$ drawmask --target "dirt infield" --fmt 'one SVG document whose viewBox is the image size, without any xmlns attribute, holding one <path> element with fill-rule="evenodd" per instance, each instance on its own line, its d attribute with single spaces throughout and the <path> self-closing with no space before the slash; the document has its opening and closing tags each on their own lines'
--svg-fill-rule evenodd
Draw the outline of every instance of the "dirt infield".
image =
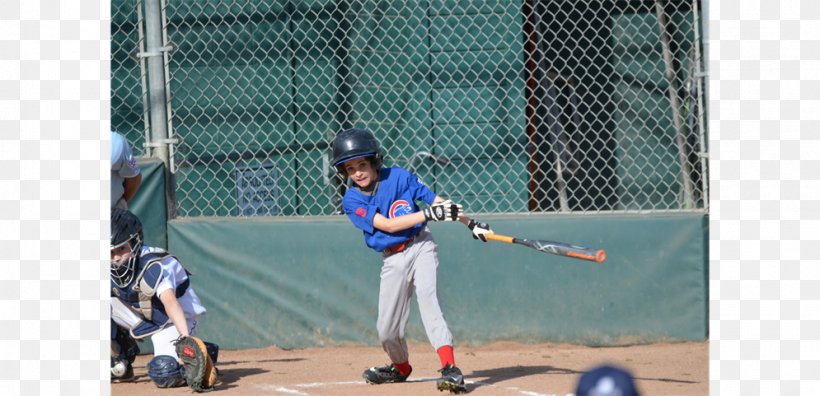
<svg viewBox="0 0 820 396">
<path fill-rule="evenodd" d="M 623 366 L 633 371 L 639 390 L 645 395 L 708 395 L 708 342 L 660 344 L 624 347 L 593 348 L 573 345 L 543 344 L 531 345 L 504 342 L 480 347 L 456 347 L 456 362 L 463 370 L 469 394 L 482 395 L 572 395 L 578 376 L 595 365 L 605 362 Z M 428 344 L 412 344 L 410 348 L 414 372 L 405 384 L 367 385 L 361 377 L 362 371 L 369 366 L 386 364 L 387 357 L 380 347 L 351 347 L 284 350 L 275 347 L 260 349 L 220 351 L 219 359 L 220 381 L 213 395 L 440 395 L 435 386 L 439 365 L 437 355 Z M 149 395 L 191 395 L 189 388 L 156 389 L 147 376 L 145 367 L 151 356 L 142 354 L 135 363 L 136 382 L 112 384 L 112 394 L 126 396 Z"/>
</svg>

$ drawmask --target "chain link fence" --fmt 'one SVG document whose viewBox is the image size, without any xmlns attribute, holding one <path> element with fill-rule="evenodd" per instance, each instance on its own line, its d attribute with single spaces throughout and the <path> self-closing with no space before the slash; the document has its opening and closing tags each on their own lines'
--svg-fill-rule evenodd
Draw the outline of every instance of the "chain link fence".
<svg viewBox="0 0 820 396">
<path fill-rule="evenodd" d="M 144 145 L 149 135 L 148 97 L 147 93 L 145 57 L 141 56 L 145 51 L 143 6 L 141 1 L 120 1 L 114 0 L 111 4 L 111 117 L 112 129 L 121 133 L 131 142 L 134 154 L 138 156 L 150 156 L 149 152 Z"/>
<path fill-rule="evenodd" d="M 162 1 L 168 63 L 169 135 L 177 140 L 170 163 L 175 180 L 176 216 L 310 216 L 339 214 L 344 188 L 328 166 L 329 143 L 339 131 L 353 127 L 368 128 L 380 140 L 386 164 L 409 168 L 437 193 L 462 203 L 470 213 L 583 213 L 706 210 L 708 202 L 706 133 L 697 0 L 613 1 L 524 0 L 514 1 L 442 0 L 420 1 L 331 0 L 259 2 L 220 0 L 112 0 L 112 123 L 138 142 L 144 129 L 145 83 L 139 71 L 138 11 L 143 1 Z"/>
</svg>

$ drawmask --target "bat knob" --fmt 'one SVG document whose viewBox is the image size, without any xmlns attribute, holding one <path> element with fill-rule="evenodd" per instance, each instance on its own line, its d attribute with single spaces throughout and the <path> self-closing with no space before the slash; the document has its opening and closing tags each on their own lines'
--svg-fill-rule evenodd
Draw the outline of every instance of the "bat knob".
<svg viewBox="0 0 820 396">
<path fill-rule="evenodd" d="M 602 263 L 605 261 L 607 256 L 605 251 L 602 249 L 597 251 L 595 257 L 595 261 L 598 263 Z"/>
</svg>

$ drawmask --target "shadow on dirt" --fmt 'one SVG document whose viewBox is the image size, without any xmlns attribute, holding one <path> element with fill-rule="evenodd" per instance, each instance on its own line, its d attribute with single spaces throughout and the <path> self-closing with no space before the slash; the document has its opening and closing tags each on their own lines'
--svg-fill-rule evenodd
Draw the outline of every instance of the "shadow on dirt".
<svg viewBox="0 0 820 396">
<path fill-rule="evenodd" d="M 512 367 L 504 367 L 485 370 L 478 370 L 465 375 L 465 379 L 469 382 L 466 385 L 468 392 L 483 386 L 491 386 L 503 381 L 534 375 L 546 374 L 547 375 L 570 375 L 578 377 L 586 372 L 549 366 L 514 366 Z M 635 377 L 635 381 L 653 381 L 670 383 L 693 384 L 698 381 L 672 379 L 670 378 L 655 378 Z"/>
<path fill-rule="evenodd" d="M 117 383 L 129 384 L 130 383 L 152 383 L 151 379 L 147 374 L 143 373 L 136 373 L 135 371 L 135 375 L 133 379 L 129 381 L 122 381 L 124 382 L 116 381 L 111 381 L 112 384 Z"/>
<path fill-rule="evenodd" d="M 673 383 L 690 384 L 694 384 L 700 382 L 698 381 L 685 380 L 681 380 L 666 378 L 651 378 L 635 377 L 635 380 L 644 381 L 653 381 L 662 382 Z"/>
<path fill-rule="evenodd" d="M 469 377 L 487 377 L 487 379 L 480 381 L 485 383 L 494 384 L 498 382 L 528 376 L 542 374 L 564 374 L 579 375 L 584 372 L 568 369 L 542 365 L 540 366 L 521 366 L 503 367 L 485 370 L 476 370 L 469 374 Z"/>
<path fill-rule="evenodd" d="M 241 378 L 251 376 L 268 372 L 269 371 L 257 368 L 248 368 L 226 369 L 219 368 L 217 389 L 235 388 L 237 386 L 233 384 Z"/>
<path fill-rule="evenodd" d="M 570 375 L 579 375 L 583 373 L 579 371 L 549 366 L 514 366 L 512 367 L 504 367 L 485 370 L 478 370 L 468 374 L 465 374 L 466 380 L 472 382 L 466 384 L 468 393 L 479 387 L 493 385 L 499 382 L 533 375 L 547 374 Z"/>
<path fill-rule="evenodd" d="M 227 365 L 227 366 L 240 364 L 253 363 L 289 362 L 296 362 L 306 360 L 302 358 L 284 358 L 282 359 L 275 359 L 255 360 L 251 360 L 237 361 L 239 360 L 231 361 L 226 361 L 224 362 L 220 360 L 217 365 L 218 368 L 220 368 Z"/>
</svg>

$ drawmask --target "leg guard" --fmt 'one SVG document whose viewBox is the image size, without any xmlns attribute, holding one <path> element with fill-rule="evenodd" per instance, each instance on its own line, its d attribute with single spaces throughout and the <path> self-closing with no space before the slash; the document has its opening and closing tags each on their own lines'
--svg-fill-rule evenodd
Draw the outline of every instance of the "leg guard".
<svg viewBox="0 0 820 396">
<path fill-rule="evenodd" d="M 179 387 L 187 384 L 183 366 L 179 365 L 175 357 L 164 355 L 160 355 L 154 357 L 148 364 L 148 375 L 157 387 L 164 388 Z"/>
</svg>

